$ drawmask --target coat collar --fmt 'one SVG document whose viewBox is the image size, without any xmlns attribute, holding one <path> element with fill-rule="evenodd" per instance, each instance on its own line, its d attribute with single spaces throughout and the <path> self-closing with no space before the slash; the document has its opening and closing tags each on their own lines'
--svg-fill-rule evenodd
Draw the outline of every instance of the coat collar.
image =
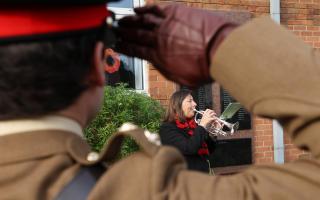
<svg viewBox="0 0 320 200">
<path fill-rule="evenodd" d="M 79 123 L 74 120 L 73 119 L 62 116 L 54 115 L 48 115 L 50 116 L 45 116 L 37 118 L 25 119 L 10 120 L 6 121 L 0 121 L 0 136 L 12 134 L 38 131 L 45 130 L 59 130 L 77 134 L 77 135 L 82 136 L 82 129 Z"/>
<path fill-rule="evenodd" d="M 36 160 L 52 156 L 58 154 L 67 154 L 71 157 L 78 162 L 82 164 L 92 164 L 96 162 L 86 160 L 90 152 L 90 147 L 82 138 L 75 134 L 69 132 L 52 130 L 41 130 L 43 131 L 25 132 L 16 134 L 12 134 L 6 135 L 0 137 L 0 165 L 19 162 L 24 162 L 30 160 Z"/>
</svg>

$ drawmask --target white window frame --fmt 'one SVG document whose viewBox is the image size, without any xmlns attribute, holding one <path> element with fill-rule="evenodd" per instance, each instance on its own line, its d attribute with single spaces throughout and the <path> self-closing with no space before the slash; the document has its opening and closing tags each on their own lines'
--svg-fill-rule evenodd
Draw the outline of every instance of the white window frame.
<svg viewBox="0 0 320 200">
<path fill-rule="evenodd" d="M 135 85 L 138 86 L 142 86 L 142 89 L 136 89 L 137 92 L 145 93 L 148 94 L 148 77 L 147 62 L 141 59 L 136 58 L 132 58 L 134 59 L 133 64 L 134 62 Z M 114 12 L 117 20 L 125 16 L 134 14 L 134 12 L 133 8 L 124 8 L 112 7 L 108 7 L 108 9 Z M 136 7 L 143 6 L 145 3 L 145 1 L 143 0 L 133 0 L 133 6 Z M 141 73 L 143 77 L 139 77 L 140 75 Z M 142 73 L 141 71 L 142 69 Z"/>
</svg>

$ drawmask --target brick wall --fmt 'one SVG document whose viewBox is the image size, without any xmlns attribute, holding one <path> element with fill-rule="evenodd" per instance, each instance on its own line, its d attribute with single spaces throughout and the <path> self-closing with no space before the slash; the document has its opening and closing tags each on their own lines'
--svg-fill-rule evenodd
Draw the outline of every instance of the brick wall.
<svg viewBox="0 0 320 200">
<path fill-rule="evenodd" d="M 281 0 L 281 24 L 285 26 L 308 44 L 316 49 L 320 49 L 320 0 Z M 247 11 L 251 13 L 254 18 L 263 15 L 269 15 L 269 0 L 186 0 L 184 1 L 179 1 L 189 6 L 194 7 L 211 10 L 242 11 Z M 253 162 L 256 164 L 273 163 L 273 147 L 272 124 L 271 120 L 256 117 L 252 117 L 252 121 L 253 127 L 252 131 L 253 145 Z M 168 99 L 173 92 L 179 87 L 175 84 L 166 80 L 154 68 L 150 68 L 149 86 L 150 86 L 149 90 L 152 97 L 159 100 L 163 105 L 167 105 Z M 309 155 L 302 151 L 301 151 L 294 147 L 289 137 L 285 135 L 284 139 L 285 147 L 285 161 L 289 162 L 300 157 L 308 157 Z M 148 4 L 154 2 L 154 0 L 148 0 Z M 169 1 L 160 1 L 163 2 L 171 2 Z"/>
<path fill-rule="evenodd" d="M 289 29 L 293 31 L 294 33 L 308 44 L 317 49 L 320 48 L 320 0 L 281 0 L 281 24 L 285 25 Z"/>
<path fill-rule="evenodd" d="M 163 105 L 165 108 L 168 104 L 168 99 L 170 98 L 171 94 L 177 90 L 178 85 L 170 81 L 169 81 L 160 74 L 154 67 L 150 66 L 149 67 L 149 93 L 151 97 L 160 101 L 161 105 Z"/>
<path fill-rule="evenodd" d="M 252 121 L 253 127 L 253 155 L 254 163 L 257 164 L 269 163 L 273 162 L 274 157 L 273 154 L 274 153 L 273 148 L 273 140 L 272 121 L 270 120 L 258 117 L 254 117 Z"/>
<path fill-rule="evenodd" d="M 273 144 L 273 130 L 272 121 L 268 119 L 258 117 L 254 117 L 253 120 L 253 156 L 255 164 L 262 164 L 269 163 L 273 162 L 274 157 Z M 288 134 L 284 133 L 284 156 L 285 162 L 293 161 L 299 158 L 311 156 L 307 152 L 297 149 L 293 144 Z"/>
</svg>

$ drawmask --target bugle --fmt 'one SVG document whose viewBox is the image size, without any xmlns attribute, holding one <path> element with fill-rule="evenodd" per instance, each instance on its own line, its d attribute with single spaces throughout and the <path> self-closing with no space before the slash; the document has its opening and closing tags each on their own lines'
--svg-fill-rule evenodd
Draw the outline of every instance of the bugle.
<svg viewBox="0 0 320 200">
<path fill-rule="evenodd" d="M 224 136 L 233 135 L 235 131 L 236 132 L 239 127 L 239 122 L 234 123 L 230 123 L 223 120 L 218 117 L 216 117 L 216 119 L 220 124 L 222 126 L 216 126 L 215 123 L 212 122 L 212 123 L 207 126 L 209 127 L 205 127 L 208 132 L 213 135 L 216 136 L 220 135 Z M 195 121 L 199 126 L 201 119 L 197 116 L 200 115 L 198 114 L 203 115 L 204 111 L 199 111 L 195 109 L 193 110 L 196 112 L 195 117 Z M 222 130 L 224 126 L 228 128 L 230 130 L 227 132 Z"/>
</svg>

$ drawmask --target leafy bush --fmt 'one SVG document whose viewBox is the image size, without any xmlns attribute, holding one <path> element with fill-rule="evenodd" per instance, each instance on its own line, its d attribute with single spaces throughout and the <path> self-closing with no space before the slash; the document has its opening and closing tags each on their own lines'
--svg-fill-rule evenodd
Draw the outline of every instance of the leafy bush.
<svg viewBox="0 0 320 200">
<path fill-rule="evenodd" d="M 112 134 L 116 132 L 121 125 L 126 122 L 130 122 L 150 131 L 151 132 L 158 133 L 164 111 L 159 102 L 151 98 L 145 94 L 137 93 L 136 91 L 128 89 L 125 84 L 121 84 L 116 87 L 107 86 L 105 90 L 103 106 L 99 114 L 90 124 L 85 131 L 85 135 L 93 150 L 100 151 L 101 149 L 108 140 Z M 123 157 L 139 149 L 138 147 L 132 139 L 126 139 L 121 148 L 120 157 Z"/>
</svg>

